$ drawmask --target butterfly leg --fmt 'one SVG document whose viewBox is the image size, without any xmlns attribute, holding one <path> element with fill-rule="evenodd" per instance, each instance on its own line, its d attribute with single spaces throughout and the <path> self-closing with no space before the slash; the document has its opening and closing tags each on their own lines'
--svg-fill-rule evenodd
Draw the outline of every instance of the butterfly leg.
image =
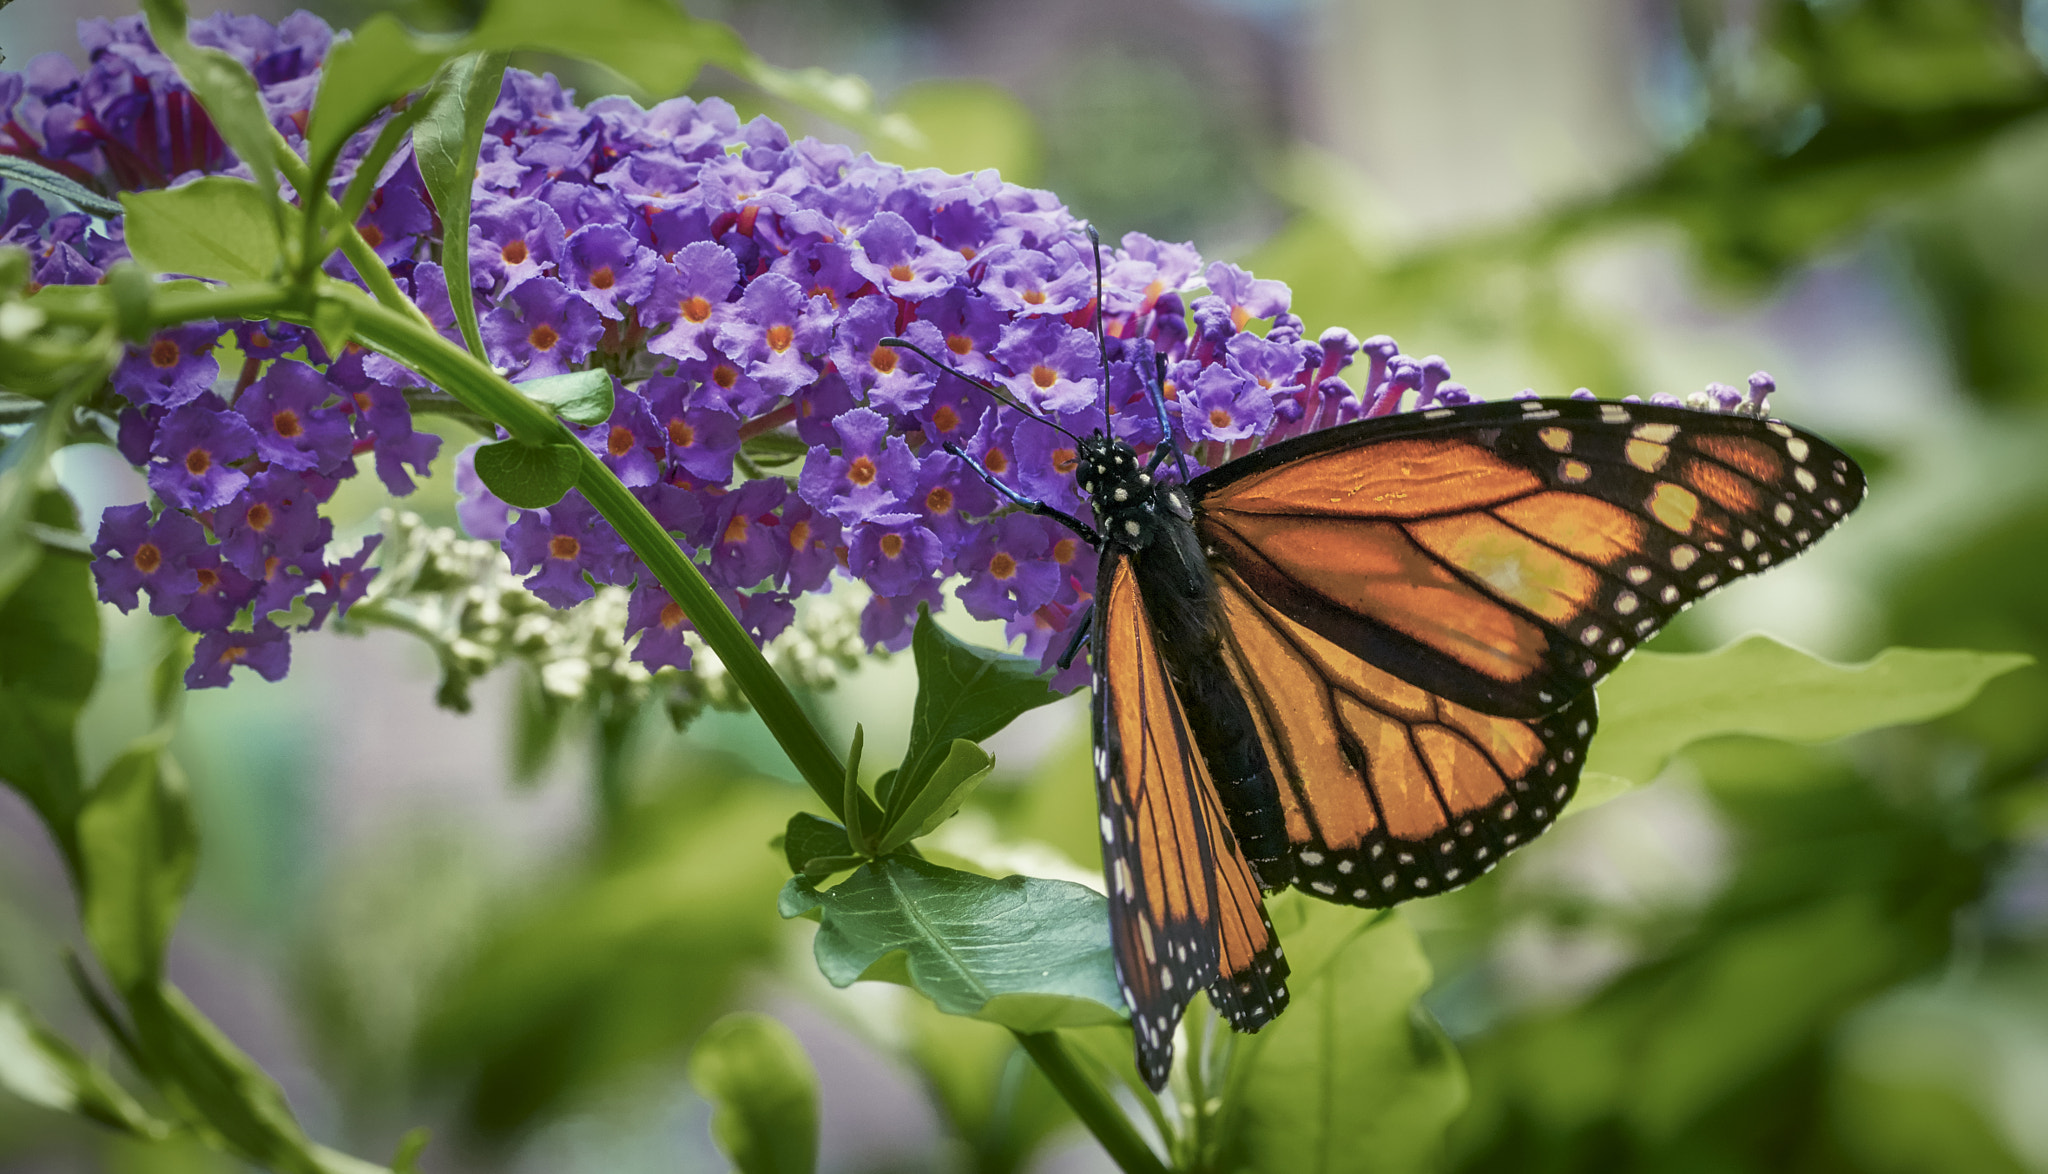
<svg viewBox="0 0 2048 1174">
<path fill-rule="evenodd" d="M 1056 662 L 1057 668 L 1061 671 L 1068 669 L 1076 658 L 1083 646 L 1088 643 L 1093 626 L 1095 606 L 1091 600 L 1076 620 L 1076 629 L 1068 644 Z"/>
<path fill-rule="evenodd" d="M 1174 437 L 1164 398 L 1163 379 L 1164 357 L 1154 354 L 1151 362 L 1146 362 L 1142 356 L 1136 365 L 1147 372 L 1146 388 L 1162 431 L 1162 441 L 1155 449 L 1146 470 L 1147 475 L 1154 474 L 1166 456 L 1171 454 L 1184 483 L 1190 479 L 1183 453 Z"/>
<path fill-rule="evenodd" d="M 987 484 L 1012 503 L 1038 515 L 1050 518 L 1069 528 L 1092 546 L 1101 546 L 1100 537 L 1094 529 L 1078 519 L 1056 508 L 1025 496 L 999 480 L 974 458 L 956 445 L 949 443 L 945 445 L 947 451 L 962 460 Z"/>
</svg>

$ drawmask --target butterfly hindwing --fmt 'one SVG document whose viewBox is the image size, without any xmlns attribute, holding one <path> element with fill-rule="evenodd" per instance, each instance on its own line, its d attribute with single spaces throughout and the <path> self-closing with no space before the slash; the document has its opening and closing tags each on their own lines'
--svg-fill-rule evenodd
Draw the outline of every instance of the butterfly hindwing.
<svg viewBox="0 0 2048 1174">
<path fill-rule="evenodd" d="M 1574 400 L 1521 400 L 1412 413 L 1350 424 L 1277 444 L 1195 478 L 1197 528 L 1214 564 L 1229 567 L 1248 589 L 1279 612 L 1402 680 L 1484 713 L 1533 718 L 1555 711 L 1606 673 L 1684 607 L 1719 586 L 1795 556 L 1846 515 L 1863 497 L 1864 479 L 1852 460 L 1817 437 L 1776 421 L 1658 406 Z"/>
<path fill-rule="evenodd" d="M 1105 557 L 1097 601 L 1093 710 L 1096 770 L 1112 935 L 1120 985 L 1131 1012 L 1140 1072 L 1154 1089 L 1163 1087 L 1171 1061 L 1173 1031 L 1197 988 L 1207 988 L 1218 1009 L 1240 1030 L 1255 1030 L 1286 1006 L 1285 969 L 1257 880 L 1239 848 L 1159 646 L 1131 557 Z"/>
</svg>

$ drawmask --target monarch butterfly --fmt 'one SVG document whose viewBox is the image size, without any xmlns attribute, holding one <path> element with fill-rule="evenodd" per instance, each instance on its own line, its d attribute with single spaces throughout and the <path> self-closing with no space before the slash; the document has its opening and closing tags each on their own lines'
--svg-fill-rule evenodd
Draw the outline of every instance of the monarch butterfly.
<svg viewBox="0 0 2048 1174">
<path fill-rule="evenodd" d="M 1169 1076 L 1174 1030 L 1198 988 L 1237 1030 L 1256 1031 L 1287 1006 L 1287 966 L 1261 895 L 1290 885 L 1321 899 L 1375 908 L 1461 886 L 1543 831 L 1572 796 L 1598 718 L 1593 686 L 1679 611 L 1717 587 L 1797 555 L 1860 503 L 1866 482 L 1854 460 L 1816 436 L 1774 419 L 1640 404 L 1549 398 L 1480 403 L 1367 419 L 1283 441 L 1190 478 L 1174 440 L 1156 367 L 1142 360 L 1164 438 L 1147 460 L 1107 430 L 1077 438 L 1077 485 L 1095 513 L 1095 526 L 1017 493 L 952 445 L 948 447 L 1014 504 L 1064 523 L 1101 552 L 1092 623 L 1084 621 L 1062 664 L 1092 641 L 1094 761 L 1115 967 L 1134 1030 L 1138 1072 L 1157 1091 Z M 1060 431 L 1059 425 L 899 339 L 887 339 Z"/>
</svg>

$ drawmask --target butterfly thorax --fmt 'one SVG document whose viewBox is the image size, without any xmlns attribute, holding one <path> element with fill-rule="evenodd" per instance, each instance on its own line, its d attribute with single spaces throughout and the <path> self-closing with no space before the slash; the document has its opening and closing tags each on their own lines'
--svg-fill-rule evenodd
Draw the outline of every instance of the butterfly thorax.
<svg viewBox="0 0 2048 1174">
<path fill-rule="evenodd" d="M 1125 442 L 1097 434 L 1081 440 L 1076 483 L 1090 501 L 1105 546 L 1134 553 L 1153 544 L 1168 525 L 1183 529 L 1194 517 L 1188 496 L 1181 485 L 1158 482 L 1145 468 L 1132 447 Z"/>
</svg>

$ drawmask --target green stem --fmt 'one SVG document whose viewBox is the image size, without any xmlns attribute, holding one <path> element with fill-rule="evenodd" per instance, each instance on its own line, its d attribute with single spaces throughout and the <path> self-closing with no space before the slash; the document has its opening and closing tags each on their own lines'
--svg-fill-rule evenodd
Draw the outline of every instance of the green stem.
<svg viewBox="0 0 2048 1174">
<path fill-rule="evenodd" d="M 1129 1174 L 1166 1174 L 1166 1166 L 1135 1129 L 1105 1088 L 1082 1071 L 1056 1032 L 1014 1032 L 1014 1036 L 1120 1169 Z"/>
</svg>

